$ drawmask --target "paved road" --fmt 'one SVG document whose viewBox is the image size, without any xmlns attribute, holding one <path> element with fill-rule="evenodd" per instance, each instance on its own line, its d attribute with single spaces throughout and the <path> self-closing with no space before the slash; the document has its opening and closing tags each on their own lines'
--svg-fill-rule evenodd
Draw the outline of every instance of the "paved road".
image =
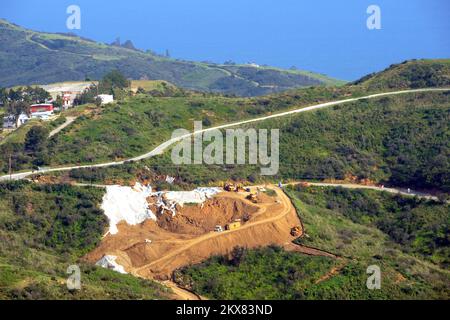
<svg viewBox="0 0 450 320">
<path fill-rule="evenodd" d="M 180 141 L 185 138 L 194 135 L 216 129 L 222 129 L 265 120 L 282 117 L 304 112 L 325 108 L 332 106 L 356 101 L 365 99 L 369 99 L 387 96 L 412 93 L 442 91 L 448 91 L 450 88 L 425 88 L 423 89 L 415 89 L 389 92 L 374 94 L 362 97 L 333 101 L 296 109 L 271 115 L 227 124 L 201 130 L 174 138 L 168 140 L 147 153 L 136 157 L 121 161 L 104 163 L 92 165 L 87 165 L 47 168 L 43 168 L 39 171 L 33 172 L 32 171 L 17 173 L 9 175 L 0 176 L 0 181 L 10 179 L 15 180 L 19 180 L 36 173 L 46 173 L 58 171 L 69 171 L 74 169 L 107 167 L 120 165 L 128 161 L 137 161 L 156 156 L 161 154 L 169 147 L 175 143 Z"/>
</svg>

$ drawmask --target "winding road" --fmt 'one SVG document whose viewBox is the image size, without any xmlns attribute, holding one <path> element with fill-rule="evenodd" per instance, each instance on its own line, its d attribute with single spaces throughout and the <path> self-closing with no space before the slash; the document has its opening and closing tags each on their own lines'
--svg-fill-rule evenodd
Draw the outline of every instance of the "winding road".
<svg viewBox="0 0 450 320">
<path fill-rule="evenodd" d="M 213 127 L 196 131 L 188 134 L 182 135 L 176 138 L 172 138 L 161 144 L 148 153 L 132 158 L 120 161 L 103 163 L 91 165 L 84 165 L 48 168 L 42 168 L 38 171 L 31 171 L 16 173 L 9 175 L 0 176 L 0 181 L 10 180 L 20 180 L 37 173 L 45 173 L 63 171 L 69 171 L 74 169 L 89 168 L 97 168 L 114 166 L 123 164 L 128 161 L 137 161 L 153 157 L 162 153 L 173 144 L 193 135 L 198 134 L 217 129 L 222 129 L 271 119 L 324 108 L 346 103 L 362 100 L 402 94 L 426 92 L 450 91 L 450 88 L 423 88 L 421 89 L 414 89 L 388 92 L 368 95 L 362 97 L 352 98 L 317 104 L 311 106 L 298 108 L 292 110 L 261 117 L 231 123 Z"/>
<path fill-rule="evenodd" d="M 422 199 L 433 200 L 438 201 L 438 198 L 432 194 L 418 191 L 409 189 L 410 190 L 400 188 L 386 187 L 367 185 L 358 184 L 350 183 L 329 183 L 323 182 L 295 181 L 296 182 L 287 183 L 282 186 L 296 184 L 303 182 L 307 182 L 306 183 L 312 186 L 333 187 L 340 187 L 350 189 L 365 189 L 374 190 L 382 192 L 386 192 L 395 194 L 399 194 L 408 196 L 417 197 Z M 449 201 L 446 202 L 449 203 Z"/>
</svg>

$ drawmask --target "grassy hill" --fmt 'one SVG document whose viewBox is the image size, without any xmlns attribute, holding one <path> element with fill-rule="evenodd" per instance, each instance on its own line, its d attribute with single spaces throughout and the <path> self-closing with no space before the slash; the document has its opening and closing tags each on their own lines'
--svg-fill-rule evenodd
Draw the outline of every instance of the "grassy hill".
<svg viewBox="0 0 450 320">
<path fill-rule="evenodd" d="M 353 84 L 362 86 L 368 90 L 386 90 L 394 88 L 398 89 L 430 87 L 449 86 L 450 84 L 450 59 L 437 59 L 433 60 L 417 60 L 405 61 L 399 64 L 393 64 L 382 72 L 370 74 L 354 82 Z"/>
<path fill-rule="evenodd" d="M 449 137 L 448 118 L 449 96 L 448 91 L 439 93 L 434 92 L 414 93 L 359 101 L 322 110 L 289 116 L 253 124 L 255 128 L 279 128 L 281 132 L 281 173 L 273 179 L 323 179 L 327 178 L 344 179 L 348 176 L 401 186 L 450 190 L 448 173 Z M 317 103 L 400 89 L 396 87 L 385 89 L 367 89 L 375 84 L 394 75 L 391 68 L 358 83 L 335 87 L 310 87 L 261 97 L 239 98 L 186 91 L 164 81 L 132 81 L 132 89 L 142 88 L 154 94 L 138 94 L 105 106 L 81 106 L 64 113 L 81 115 L 76 121 L 57 135 L 48 140 L 45 157 L 30 157 L 23 152 L 23 139 L 30 125 L 9 135 L 0 145 L 0 170 L 5 174 L 8 169 L 9 153 L 13 150 L 13 171 L 31 169 L 31 163 L 37 161 L 44 165 L 86 164 L 125 159 L 145 153 L 169 138 L 174 129 L 185 128 L 192 130 L 193 120 L 202 121 L 206 127 L 267 115 Z M 183 179 L 188 182 L 193 178 L 198 182 L 207 183 L 215 176 L 218 180 L 233 177 L 255 180 L 255 172 L 260 170 L 251 166 L 233 166 L 214 168 L 207 167 L 181 168 L 172 169 L 169 154 L 133 165 L 140 168 L 150 165 L 160 173 L 178 174 L 180 169 L 184 174 Z M 424 78 L 430 87 L 437 84 L 448 85 L 448 60 L 416 61 L 401 64 L 399 68 L 426 66 L 428 76 Z M 100 170 L 119 173 L 124 177 L 128 171 L 120 167 Z M 428 79 L 441 79 L 435 83 Z"/>
<path fill-rule="evenodd" d="M 358 190 L 340 192 L 327 188 L 290 188 L 287 192 L 291 197 L 304 224 L 308 236 L 298 240 L 306 245 L 322 249 L 338 254 L 340 259 L 307 256 L 285 251 L 275 247 L 263 248 L 255 250 L 236 249 L 230 257 L 213 257 L 200 264 L 183 268 L 176 272 L 176 278 L 179 283 L 189 287 L 205 296 L 217 299 L 409 299 L 448 299 L 450 294 L 449 280 L 450 274 L 446 268 L 430 262 L 423 255 L 414 253 L 415 245 L 422 241 L 420 234 L 426 234 L 429 226 L 422 224 L 424 216 L 439 225 L 441 217 L 448 231 L 449 210 L 434 203 L 422 202 L 412 209 L 410 205 L 411 200 L 401 197 Z M 371 218 L 375 215 L 370 204 L 376 203 L 385 209 L 376 218 L 380 224 L 389 224 L 392 218 L 388 216 L 398 213 L 410 216 L 406 225 L 395 227 L 405 230 L 412 226 L 411 235 L 418 233 L 413 245 L 402 243 L 397 244 L 392 238 L 370 223 L 361 221 L 355 222 L 347 215 L 346 210 L 330 206 L 331 201 L 345 203 L 347 210 L 357 211 L 363 217 Z M 369 265 L 376 265 L 380 267 L 381 275 L 381 290 L 367 290 L 366 285 L 367 275 L 366 270 Z M 442 214 L 432 214 L 437 208 Z M 445 246 L 448 252 L 448 234 Z M 359 200 L 351 203 L 350 198 Z"/>
<path fill-rule="evenodd" d="M 83 255 L 96 246 L 107 227 L 106 218 L 98 208 L 103 194 L 103 190 L 71 187 L 65 185 L 41 186 L 33 185 L 27 182 L 0 183 L 0 299 L 168 299 L 171 295 L 170 291 L 159 284 L 90 265 L 84 264 L 80 259 Z M 76 264 L 81 268 L 81 290 L 68 291 L 66 281 L 69 275 L 65 272 L 69 266 Z"/>
<path fill-rule="evenodd" d="M 301 243 L 337 253 L 341 259 L 302 256 L 273 247 L 259 250 L 236 250 L 232 258 L 214 257 L 199 265 L 188 267 L 177 272 L 177 281 L 211 298 L 346 299 L 449 299 L 448 205 L 368 191 L 349 191 L 315 188 L 288 188 L 289 193 L 304 223 L 309 238 L 300 239 Z M 202 120 L 205 127 L 268 114 L 321 102 L 405 88 L 449 86 L 447 61 L 411 61 L 346 86 L 303 88 L 261 97 L 239 98 L 182 91 L 168 82 L 141 81 L 132 83 L 132 89 L 140 87 L 155 94 L 138 94 L 105 106 L 86 105 L 71 110 L 63 116 L 77 114 L 79 118 L 59 134 L 46 141 L 45 150 L 39 153 L 25 153 L 23 140 L 30 125 L 12 134 L 0 147 L 0 169 L 7 173 L 8 155 L 12 151 L 14 171 L 28 169 L 38 160 L 50 165 L 100 162 L 126 158 L 146 152 L 170 137 L 172 130 L 181 127 L 192 129 L 193 120 Z M 280 128 L 280 174 L 263 179 L 345 179 L 349 176 L 400 186 L 449 190 L 450 154 L 450 93 L 446 91 L 408 94 L 366 100 L 254 124 L 258 128 Z M 98 243 L 105 225 L 104 218 L 98 208 L 102 191 L 59 185 L 35 185 L 25 182 L 0 184 L 0 263 L 0 298 L 136 298 L 166 298 L 170 294 L 157 284 L 82 264 L 79 258 Z M 231 179 L 255 182 L 261 180 L 259 167 L 246 165 L 208 166 L 173 166 L 168 152 L 161 156 L 116 167 L 78 170 L 62 174 L 81 182 L 127 182 L 138 178 L 151 180 L 156 188 L 189 188 Z M 70 293 L 65 289 L 66 267 L 79 262 L 82 272 L 83 290 Z M 380 265 L 382 272 L 382 290 L 368 291 L 365 286 L 367 265 Z M 165 175 L 177 177 L 174 186 L 163 182 Z M 422 82 L 415 81 L 415 67 L 423 71 Z M 42 126 L 54 127 L 56 123 L 38 123 Z M 398 76 L 402 81 L 388 82 Z"/>
<path fill-rule="evenodd" d="M 72 35 L 37 32 L 20 27 L 4 20 L 0 20 L 0 68 L 2 72 L 0 76 L 0 86 L 7 87 L 16 85 L 43 84 L 72 80 L 99 79 L 105 74 L 113 69 L 118 69 L 129 78 L 136 79 L 164 80 L 184 88 L 203 91 L 209 91 L 246 96 L 261 95 L 297 87 L 320 85 L 338 84 L 343 82 L 309 72 L 285 70 L 268 67 L 254 67 L 247 65 L 240 65 L 230 66 L 206 63 L 183 61 L 163 57 L 152 53 L 99 43 Z"/>
<path fill-rule="evenodd" d="M 252 127 L 268 129 L 275 128 L 280 129 L 280 167 L 279 174 L 273 177 L 259 177 L 260 169 L 255 165 L 233 165 L 173 166 L 169 151 L 161 156 L 136 163 L 130 163 L 123 166 L 90 170 L 81 174 L 73 172 L 73 177 L 95 179 L 113 178 L 126 181 L 135 179 L 140 173 L 148 174 L 146 166 L 156 175 L 167 174 L 179 177 L 179 183 L 188 185 L 207 184 L 230 179 L 253 181 L 268 179 L 273 181 L 295 179 L 368 179 L 373 182 L 413 188 L 450 190 L 449 179 L 450 132 L 448 117 L 450 106 L 450 96 L 448 92 L 437 93 L 427 92 L 364 100 L 317 111 L 255 123 Z M 123 142 L 122 152 L 137 152 L 130 149 L 136 144 L 126 144 L 127 137 L 124 132 L 113 144 L 106 145 L 103 141 L 99 142 L 105 149 L 76 147 L 84 141 L 69 142 L 69 135 L 63 135 L 55 141 L 67 141 L 59 144 L 61 148 L 53 159 L 58 160 L 58 156 L 62 156 L 66 159 L 78 159 L 86 153 L 97 154 L 113 151 L 110 146 Z M 226 110 L 234 110 L 218 103 L 212 104 L 204 104 L 204 111 L 219 114 L 218 110 L 223 110 L 218 119 L 225 119 Z M 243 106 L 237 114 L 229 113 L 230 119 L 236 116 L 243 118 L 247 109 L 253 111 L 252 107 Z M 173 123 L 165 121 L 160 132 L 164 132 Z M 74 127 L 72 133 L 85 131 Z M 195 114 L 192 110 L 187 112 L 195 119 Z M 156 136 L 148 135 L 149 143 Z M 211 116 L 214 124 L 219 124 L 215 118 Z M 141 136 L 137 133 L 136 138 Z"/>
</svg>

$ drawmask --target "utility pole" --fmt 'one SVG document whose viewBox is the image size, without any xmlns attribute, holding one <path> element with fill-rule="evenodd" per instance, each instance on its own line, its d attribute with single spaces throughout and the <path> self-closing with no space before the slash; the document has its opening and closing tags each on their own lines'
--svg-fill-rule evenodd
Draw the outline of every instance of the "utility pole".
<svg viewBox="0 0 450 320">
<path fill-rule="evenodd" d="M 10 151 L 9 158 L 9 170 L 10 180 L 12 180 L 12 155 Z"/>
</svg>

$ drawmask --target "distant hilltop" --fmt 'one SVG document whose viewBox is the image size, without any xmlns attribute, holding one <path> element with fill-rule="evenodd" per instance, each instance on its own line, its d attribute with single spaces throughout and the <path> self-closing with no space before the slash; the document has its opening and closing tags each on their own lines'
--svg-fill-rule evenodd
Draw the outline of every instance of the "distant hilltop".
<svg viewBox="0 0 450 320">
<path fill-rule="evenodd" d="M 57 33 L 46 33 L 29 30 L 4 20 L 0 20 L 0 54 L 2 58 L 0 62 L 0 86 L 6 87 L 18 85 L 45 84 L 66 81 L 98 80 L 109 71 L 117 69 L 130 79 L 139 80 L 164 80 L 186 89 L 215 92 L 240 96 L 255 96 L 278 92 L 298 87 L 342 84 L 344 82 L 316 73 L 293 69 L 286 70 L 267 66 L 260 66 L 253 62 L 248 64 L 236 64 L 229 62 L 224 64 L 184 61 L 156 54 L 150 51 L 145 52 L 136 50 L 130 40 L 121 45 L 116 41 L 111 44 L 100 43 L 71 34 Z"/>
</svg>

